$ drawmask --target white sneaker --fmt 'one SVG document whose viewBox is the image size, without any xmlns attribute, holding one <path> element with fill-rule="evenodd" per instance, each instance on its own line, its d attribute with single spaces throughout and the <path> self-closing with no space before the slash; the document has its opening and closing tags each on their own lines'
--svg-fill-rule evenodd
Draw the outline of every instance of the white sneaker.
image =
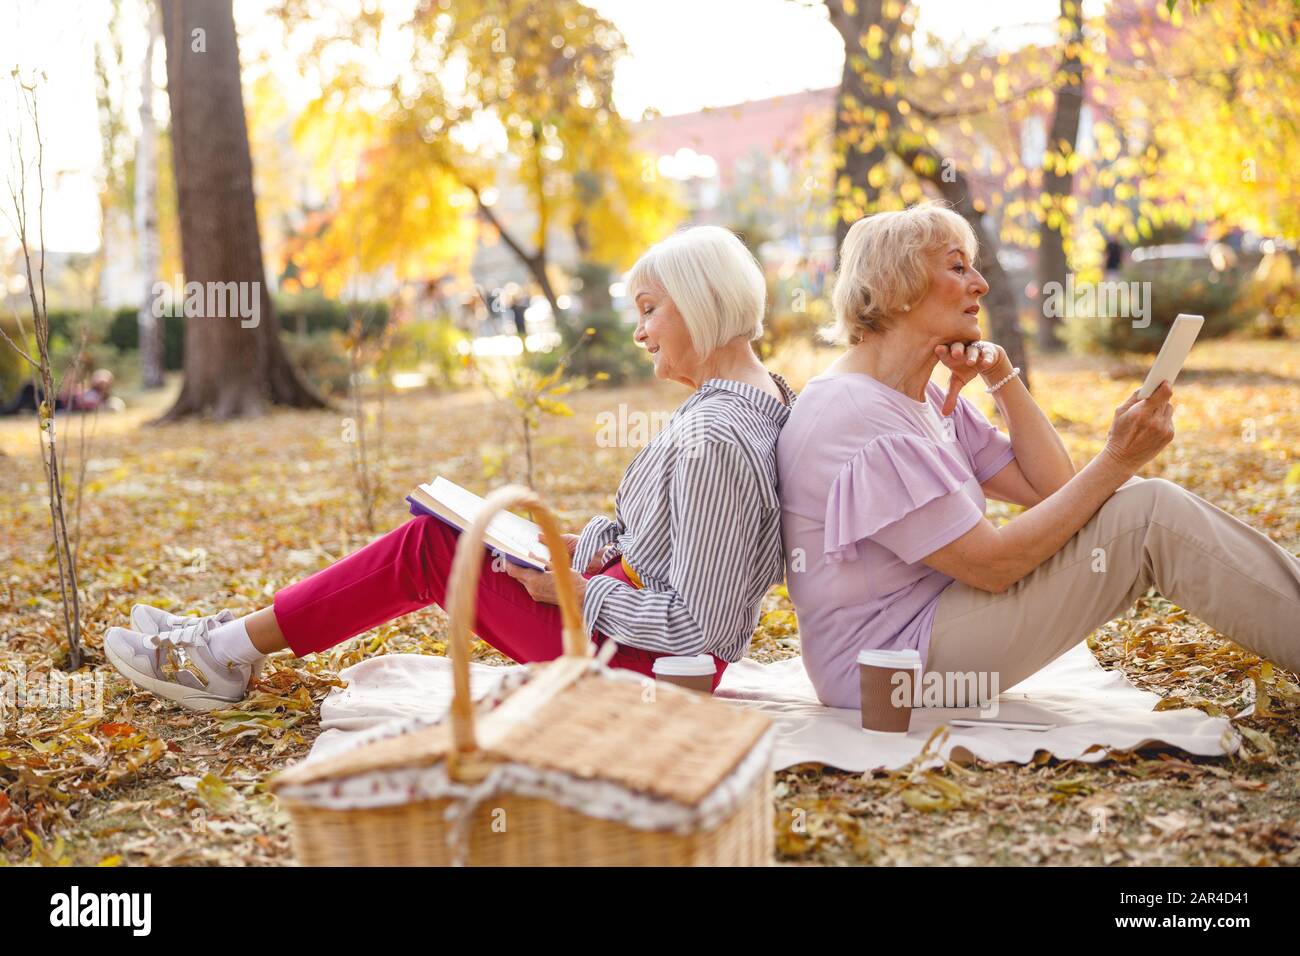
<svg viewBox="0 0 1300 956">
<path fill-rule="evenodd" d="M 147 635 L 157 634 L 163 631 L 184 627 L 205 619 L 211 619 L 215 625 L 228 623 L 236 619 L 236 615 L 228 609 L 223 609 L 215 614 L 182 616 L 171 613 L 163 609 L 144 604 L 135 604 L 131 611 L 131 629 L 139 633 Z M 265 657 L 252 665 L 252 679 L 259 679 L 265 666 Z"/>
<path fill-rule="evenodd" d="M 207 711 L 225 708 L 245 698 L 252 673 L 252 665 L 217 664 L 208 645 L 208 633 L 216 623 L 210 616 L 180 627 L 149 635 L 116 626 L 106 632 L 103 643 L 106 657 L 119 672 L 138 686 L 194 710 Z"/>
</svg>

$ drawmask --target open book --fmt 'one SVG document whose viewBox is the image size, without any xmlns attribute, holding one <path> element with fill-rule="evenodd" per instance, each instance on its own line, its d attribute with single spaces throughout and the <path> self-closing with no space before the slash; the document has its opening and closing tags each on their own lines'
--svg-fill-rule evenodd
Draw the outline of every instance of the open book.
<svg viewBox="0 0 1300 956">
<path fill-rule="evenodd" d="M 539 525 L 504 510 L 497 513 L 488 525 L 484 539 L 488 549 L 517 565 L 543 570 L 550 559 L 548 549 L 541 539 L 541 529 Z M 463 533 L 483 509 L 483 498 L 440 476 L 431 483 L 420 485 L 406 497 L 412 514 L 425 514 L 439 519 Z"/>
</svg>

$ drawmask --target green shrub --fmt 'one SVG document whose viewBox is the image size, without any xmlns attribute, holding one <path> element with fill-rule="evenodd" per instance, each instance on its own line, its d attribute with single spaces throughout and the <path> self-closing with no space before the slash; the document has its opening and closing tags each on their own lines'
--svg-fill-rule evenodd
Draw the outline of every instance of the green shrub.
<svg viewBox="0 0 1300 956">
<path fill-rule="evenodd" d="M 614 386 L 645 379 L 653 375 L 653 365 L 644 349 L 636 345 L 633 336 L 635 328 L 613 310 L 589 313 L 580 317 L 562 319 L 559 324 L 562 345 L 548 353 L 535 353 L 529 361 L 540 374 L 548 374 L 557 366 L 562 356 L 586 339 L 573 355 L 568 366 L 569 374 L 586 378 L 594 383 L 603 381 L 596 376 L 604 375 L 603 385 Z M 594 335 L 587 336 L 587 328 L 595 329 Z"/>
<path fill-rule="evenodd" d="M 276 295 L 274 299 L 277 319 L 287 341 L 302 329 L 312 336 L 333 331 L 346 332 L 351 327 L 348 305 L 327 299 L 315 291 L 296 295 Z M 129 307 L 116 310 L 102 337 L 103 342 L 112 345 L 120 354 L 138 351 L 139 337 L 137 310 Z M 163 328 L 164 366 L 169 371 L 182 370 L 184 358 L 185 320 L 183 315 L 166 314 L 162 316 Z M 361 303 L 357 308 L 363 319 L 363 329 L 368 338 L 382 333 L 390 318 L 387 302 Z M 69 337 L 79 318 L 77 313 L 58 311 L 50 314 L 52 337 L 64 335 Z M 306 347 L 305 351 L 320 351 L 323 347 L 319 342 Z"/>
<path fill-rule="evenodd" d="M 133 356 L 125 355 L 112 345 L 91 334 L 83 344 L 81 337 L 81 317 L 74 312 L 51 313 L 50 355 L 57 388 L 63 388 L 67 375 L 74 374 L 78 358 L 85 362 L 85 375 L 96 369 L 106 368 L 113 373 L 119 390 L 138 381 L 138 373 Z M 8 404 L 22 386 L 31 380 L 31 369 L 12 347 L 0 339 L 0 405 Z M 0 320 L 0 325 L 11 338 L 18 342 L 18 325 L 10 315 Z M 24 348 L 34 356 L 38 352 L 30 321 L 24 318 L 23 325 L 28 333 Z"/>
<path fill-rule="evenodd" d="M 8 404 L 17 394 L 23 383 L 30 379 L 30 368 L 25 361 L 8 343 L 0 339 L 0 405 Z M 18 342 L 18 329 L 11 317 L 0 317 L 0 325 L 13 341 Z"/>
<path fill-rule="evenodd" d="M 1110 316 L 1102 314 L 1104 306 L 1100 305 L 1088 314 L 1067 316 L 1062 323 L 1062 337 L 1076 351 L 1116 353 L 1128 352 L 1151 353 L 1157 352 L 1176 316 L 1181 313 L 1202 315 L 1206 319 L 1197 340 L 1220 337 L 1242 326 L 1250 315 L 1240 300 L 1244 279 L 1233 271 L 1217 272 L 1206 262 L 1199 260 L 1153 261 L 1129 264 L 1114 280 L 1124 283 L 1150 283 L 1139 286 L 1149 322 L 1142 327 L 1136 326 L 1138 310 L 1131 306 L 1126 315 Z"/>
<path fill-rule="evenodd" d="M 351 370 L 348 349 L 344 334 L 338 331 L 323 331 L 312 335 L 302 336 L 284 336 L 284 343 L 290 357 L 300 371 L 327 397 L 343 395 L 348 392 Z"/>
<path fill-rule="evenodd" d="M 183 369 L 185 325 L 185 318 L 180 315 L 164 314 L 161 318 L 163 333 L 164 368 L 170 372 Z M 117 311 L 107 331 L 106 340 L 122 353 L 137 351 L 139 346 L 139 330 L 137 309 L 124 308 Z"/>
<path fill-rule="evenodd" d="M 348 304 L 325 298 L 319 291 L 311 290 L 294 294 L 275 294 L 274 306 L 282 330 L 288 334 L 314 334 L 327 331 L 348 332 L 353 316 Z M 384 301 L 355 303 L 351 308 L 362 317 L 363 333 L 366 338 L 377 336 L 387 326 L 390 316 L 388 303 Z"/>
<path fill-rule="evenodd" d="M 460 344 L 468 341 L 468 336 L 449 319 L 439 318 L 430 320 L 409 322 L 395 329 L 386 354 L 381 363 L 386 371 L 421 371 L 429 374 L 436 385 L 448 388 L 456 386 L 463 379 L 464 369 Z"/>
</svg>

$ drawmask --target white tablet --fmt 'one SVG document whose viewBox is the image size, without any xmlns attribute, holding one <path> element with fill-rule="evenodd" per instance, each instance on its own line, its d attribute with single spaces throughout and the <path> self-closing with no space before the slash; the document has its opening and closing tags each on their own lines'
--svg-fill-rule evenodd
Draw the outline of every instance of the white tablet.
<svg viewBox="0 0 1300 956">
<path fill-rule="evenodd" d="M 1162 381 L 1168 381 L 1172 387 L 1186 360 L 1204 322 L 1204 318 L 1198 315 L 1178 314 L 1165 339 L 1154 363 L 1139 392 L 1139 399 L 1144 399 L 1150 396 Z"/>
</svg>

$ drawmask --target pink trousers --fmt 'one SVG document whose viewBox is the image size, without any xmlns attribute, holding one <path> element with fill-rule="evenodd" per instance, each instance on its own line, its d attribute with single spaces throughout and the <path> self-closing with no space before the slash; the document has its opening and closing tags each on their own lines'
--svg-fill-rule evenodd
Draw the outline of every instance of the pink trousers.
<svg viewBox="0 0 1300 956">
<path fill-rule="evenodd" d="M 435 518 L 418 516 L 368 545 L 308 577 L 275 593 L 274 614 L 290 648 L 299 656 L 326 649 L 389 620 L 436 603 L 445 608 L 446 592 L 459 532 Z M 555 659 L 563 651 L 560 607 L 534 601 L 524 586 L 506 573 L 492 570 L 492 558 L 485 550 L 478 589 L 473 632 L 502 653 L 520 663 Z M 620 645 L 609 664 L 651 676 L 654 659 L 667 655 Z M 598 574 L 610 575 L 631 585 L 618 558 L 612 559 Z M 713 654 L 717 667 L 712 684 L 715 690 L 728 663 Z M 592 639 L 598 648 L 607 638 L 596 631 Z"/>
</svg>

